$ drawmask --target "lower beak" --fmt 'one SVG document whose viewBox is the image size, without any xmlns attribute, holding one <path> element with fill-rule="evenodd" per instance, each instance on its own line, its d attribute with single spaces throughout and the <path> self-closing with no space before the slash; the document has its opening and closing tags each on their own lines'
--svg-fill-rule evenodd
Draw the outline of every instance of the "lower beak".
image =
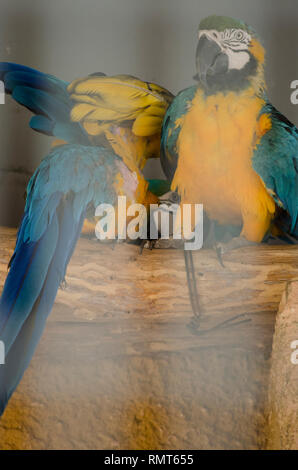
<svg viewBox="0 0 298 470">
<path fill-rule="evenodd" d="M 197 47 L 196 54 L 197 76 L 194 77 L 199 79 L 207 88 L 208 86 L 208 78 L 215 75 L 219 74 L 223 74 L 228 71 L 228 56 L 223 52 L 218 44 L 214 41 L 210 39 L 204 34 L 199 40 Z"/>
</svg>

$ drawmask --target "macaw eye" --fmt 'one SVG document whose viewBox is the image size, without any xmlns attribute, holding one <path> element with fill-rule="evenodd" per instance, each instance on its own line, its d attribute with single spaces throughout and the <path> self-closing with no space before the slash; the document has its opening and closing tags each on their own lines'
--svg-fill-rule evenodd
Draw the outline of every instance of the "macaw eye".
<svg viewBox="0 0 298 470">
<path fill-rule="evenodd" d="M 172 192 L 171 197 L 171 201 L 175 203 L 178 202 L 179 202 L 180 198 L 178 194 L 176 192 Z"/>
<path fill-rule="evenodd" d="M 242 40 L 244 37 L 244 33 L 241 31 L 237 31 L 235 35 L 235 38 L 238 40 Z"/>
</svg>

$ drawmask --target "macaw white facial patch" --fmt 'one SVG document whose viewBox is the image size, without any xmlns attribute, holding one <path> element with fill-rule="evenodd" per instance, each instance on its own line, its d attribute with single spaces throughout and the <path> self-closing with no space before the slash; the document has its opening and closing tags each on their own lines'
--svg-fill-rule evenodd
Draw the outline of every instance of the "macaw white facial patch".
<svg viewBox="0 0 298 470">
<path fill-rule="evenodd" d="M 234 70 L 239 70 L 243 69 L 250 59 L 249 53 L 246 51 L 238 51 L 236 52 L 230 49 L 226 49 L 224 52 L 227 54 L 229 62 L 229 70 L 236 69 Z"/>
<path fill-rule="evenodd" d="M 228 57 L 229 65 L 229 70 L 239 70 L 243 69 L 248 62 L 250 58 L 248 50 L 251 39 L 251 35 L 247 32 L 241 29 L 225 29 L 224 31 L 210 30 L 203 30 L 199 31 L 198 37 L 200 38 L 204 35 L 209 39 L 215 42 Z"/>
</svg>

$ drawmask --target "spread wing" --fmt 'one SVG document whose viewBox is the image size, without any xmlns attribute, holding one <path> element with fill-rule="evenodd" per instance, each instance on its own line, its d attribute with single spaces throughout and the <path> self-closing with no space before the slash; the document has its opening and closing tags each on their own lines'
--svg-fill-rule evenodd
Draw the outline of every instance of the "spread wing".
<svg viewBox="0 0 298 470">
<path fill-rule="evenodd" d="M 109 147 L 130 166 L 134 164 L 139 169 L 143 168 L 148 158 L 160 156 L 160 141 L 162 124 L 164 116 L 173 96 L 169 91 L 153 83 L 145 82 L 129 75 L 119 75 L 108 77 L 101 73 L 96 73 L 69 83 L 50 75 L 22 65 L 6 62 L 0 62 L 0 79 L 4 81 L 5 89 L 17 102 L 26 107 L 34 114 L 30 121 L 30 127 L 38 132 L 58 138 L 60 142 Z"/>
<path fill-rule="evenodd" d="M 28 365 L 41 336 L 48 316 L 52 308 L 60 284 L 64 278 L 68 263 L 71 257 L 80 234 L 85 214 L 89 207 L 95 208 L 102 203 L 117 205 L 117 195 L 126 195 L 129 203 L 142 201 L 142 189 L 146 190 L 147 185 L 141 173 L 132 172 L 124 165 L 123 161 L 110 150 L 104 148 L 74 144 L 68 144 L 54 148 L 42 162 L 32 177 L 28 186 L 28 195 L 24 212 L 9 270 L 0 300 L 0 339 L 4 342 L 6 355 L 5 364 L 0 366 L 0 417 L 7 403 Z"/>
<path fill-rule="evenodd" d="M 76 143 L 86 145 L 91 144 L 87 134 L 81 127 L 79 123 L 71 122 L 70 115 L 72 104 L 67 89 L 68 83 L 53 76 L 25 66 L 8 62 L 0 62 L 0 78 L 4 83 L 6 93 L 11 95 L 14 100 L 31 111 L 34 115 L 30 120 L 29 126 L 37 132 L 63 140 L 69 143 Z"/>
<path fill-rule="evenodd" d="M 166 111 L 173 98 L 172 94 L 165 89 L 153 83 L 145 82 L 129 75 L 116 75 L 111 77 L 94 74 L 85 78 L 76 80 L 68 86 L 68 91 L 73 102 L 71 113 L 71 121 L 79 123 L 96 144 L 104 138 L 111 145 L 116 154 L 122 157 L 125 162 L 129 158 L 136 161 L 138 167 L 142 168 L 145 164 L 148 157 L 159 157 L 160 150 L 160 140 L 162 124 Z"/>
</svg>

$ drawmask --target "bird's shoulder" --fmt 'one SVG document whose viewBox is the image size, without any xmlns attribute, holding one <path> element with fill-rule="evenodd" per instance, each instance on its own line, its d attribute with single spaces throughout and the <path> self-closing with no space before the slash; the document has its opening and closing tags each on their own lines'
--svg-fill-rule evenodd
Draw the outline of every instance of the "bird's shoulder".
<svg viewBox="0 0 298 470">
<path fill-rule="evenodd" d="M 172 180 L 174 174 L 177 166 L 178 158 L 177 142 L 181 129 L 184 117 L 190 108 L 193 99 L 198 89 L 197 84 L 184 89 L 177 94 L 170 105 L 165 115 L 162 128 L 161 149 L 161 163 L 164 171 L 168 179 Z"/>
<path fill-rule="evenodd" d="M 291 122 L 267 100 L 259 114 L 259 123 L 262 122 L 260 134 L 257 139 L 252 158 L 252 164 L 254 169 L 262 179 L 268 191 L 273 197 L 276 203 L 283 208 L 291 215 L 293 227 L 297 221 L 298 203 L 298 130 L 295 125 Z"/>
</svg>

